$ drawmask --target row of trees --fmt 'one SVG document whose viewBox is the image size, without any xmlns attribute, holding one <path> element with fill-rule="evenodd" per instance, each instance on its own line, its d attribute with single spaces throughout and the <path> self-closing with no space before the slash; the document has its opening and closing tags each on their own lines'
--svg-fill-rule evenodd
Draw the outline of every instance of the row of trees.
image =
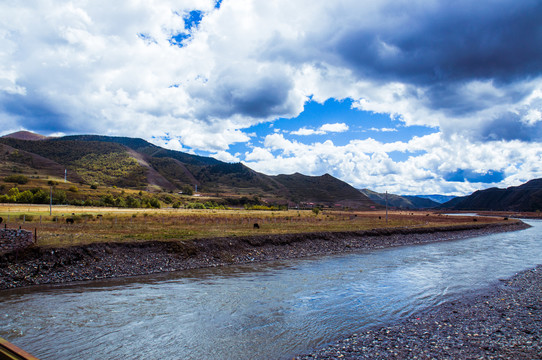
<svg viewBox="0 0 542 360">
<path fill-rule="evenodd" d="M 76 198 L 70 198 L 64 190 L 54 189 L 52 193 L 52 203 L 62 205 L 88 206 L 107 207 L 134 208 L 161 208 L 163 202 L 166 204 L 172 204 L 172 208 L 203 209 L 229 209 L 229 205 L 237 206 L 241 205 L 248 210 L 288 210 L 287 205 L 271 205 L 263 204 L 257 196 L 250 198 L 245 197 L 239 198 L 225 198 L 221 204 L 214 201 L 208 201 L 203 203 L 197 202 L 191 202 L 184 204 L 175 200 L 171 195 L 164 195 L 160 198 L 154 196 L 150 196 L 140 191 L 138 195 L 127 195 L 123 192 L 117 195 L 107 194 L 103 195 L 98 198 L 88 198 L 84 199 Z M 21 192 L 16 186 L 7 191 L 8 192 L 0 196 L 0 203 L 50 204 L 50 191 L 38 188 L 27 190 Z M 69 193 L 77 193 L 78 189 L 74 186 L 69 189 Z"/>
<path fill-rule="evenodd" d="M 136 197 L 130 195 L 126 196 L 122 195 L 116 196 L 109 194 L 104 195 L 97 199 L 69 199 L 65 191 L 61 190 L 53 190 L 52 203 L 57 204 L 83 206 L 105 206 L 129 208 L 161 208 L 161 201 L 155 197 L 144 196 Z M 0 195 L 0 203 L 15 203 L 38 204 L 49 204 L 50 200 L 50 192 L 38 188 L 21 192 L 15 187 L 9 190 L 6 194 Z"/>
<path fill-rule="evenodd" d="M 6 194 L 0 195 L 0 203 L 21 203 L 44 204 L 48 204 L 50 201 L 50 194 L 42 189 L 37 189 L 27 190 L 20 193 L 19 188 L 15 187 L 9 190 Z M 53 204 L 61 204 L 65 202 L 67 198 L 65 191 L 55 191 L 53 198 Z"/>
</svg>

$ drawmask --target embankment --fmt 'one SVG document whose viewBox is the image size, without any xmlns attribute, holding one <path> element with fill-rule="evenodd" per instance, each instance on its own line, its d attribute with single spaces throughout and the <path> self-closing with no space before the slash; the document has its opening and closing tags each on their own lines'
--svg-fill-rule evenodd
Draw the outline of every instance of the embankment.
<svg viewBox="0 0 542 360">
<path fill-rule="evenodd" d="M 200 239 L 189 241 L 175 242 L 102 243 L 64 248 L 51 248 L 31 247 L 0 256 L 0 289 L 6 289 L 41 284 L 51 284 L 147 274 L 252 262 L 303 257 L 425 243 L 447 241 L 499 232 L 520 230 L 529 226 L 521 222 L 510 221 L 509 223 L 487 224 L 478 224 L 432 228 L 408 228 L 380 229 L 352 232 L 330 232 Z"/>
</svg>

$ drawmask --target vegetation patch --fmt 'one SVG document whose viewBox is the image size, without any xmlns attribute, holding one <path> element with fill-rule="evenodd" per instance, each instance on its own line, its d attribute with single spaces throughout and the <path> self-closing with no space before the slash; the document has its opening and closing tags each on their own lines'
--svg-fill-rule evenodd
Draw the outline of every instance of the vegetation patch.
<svg viewBox="0 0 542 360">
<path fill-rule="evenodd" d="M 106 154 L 88 154 L 74 162 L 73 166 L 79 175 L 88 183 L 92 184 L 97 183 L 106 184 L 111 186 L 132 187 L 138 187 L 146 185 L 146 170 L 138 164 L 136 160 L 123 152 L 114 152 Z"/>
<path fill-rule="evenodd" d="M 28 183 L 28 177 L 25 176 L 20 174 L 12 174 L 14 175 L 10 175 L 4 178 L 4 181 L 7 182 L 20 184 L 24 184 Z"/>
</svg>

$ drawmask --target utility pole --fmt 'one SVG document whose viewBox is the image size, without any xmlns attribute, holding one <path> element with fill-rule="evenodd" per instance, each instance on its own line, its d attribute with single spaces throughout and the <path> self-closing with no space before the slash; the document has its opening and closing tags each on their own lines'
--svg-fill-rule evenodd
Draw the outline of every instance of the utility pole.
<svg viewBox="0 0 542 360">
<path fill-rule="evenodd" d="M 388 224 L 388 193 L 386 190 L 386 224 Z"/>
<path fill-rule="evenodd" d="M 50 217 L 52 214 L 52 186 L 50 186 Z"/>
</svg>

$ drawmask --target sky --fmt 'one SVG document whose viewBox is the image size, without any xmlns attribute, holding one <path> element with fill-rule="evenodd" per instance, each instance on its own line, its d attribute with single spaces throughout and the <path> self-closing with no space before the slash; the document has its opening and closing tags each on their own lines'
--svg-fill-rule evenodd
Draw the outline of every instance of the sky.
<svg viewBox="0 0 542 360">
<path fill-rule="evenodd" d="M 542 3 L 538 0 L 442 0 L 283 0 L 265 1 L 257 0 L 47 1 L 23 1 L 3 0 L 0 5 L 0 136 L 23 129 L 46 135 L 92 134 L 139 137 L 163 147 L 240 163 L 268 175 L 299 173 L 310 175 L 330 174 L 356 187 L 398 194 L 440 194 L 465 195 L 482 188 L 515 186 L 542 175 Z"/>
</svg>

